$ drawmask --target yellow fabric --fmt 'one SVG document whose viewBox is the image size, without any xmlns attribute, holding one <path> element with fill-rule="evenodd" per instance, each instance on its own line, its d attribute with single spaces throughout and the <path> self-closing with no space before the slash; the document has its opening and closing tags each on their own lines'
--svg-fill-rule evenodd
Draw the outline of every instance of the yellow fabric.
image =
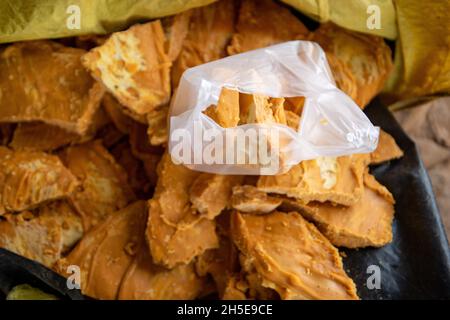
<svg viewBox="0 0 450 320">
<path fill-rule="evenodd" d="M 395 67 L 385 89 L 397 99 L 401 99 L 443 93 L 450 94 L 450 21 L 449 17 L 450 7 L 450 1 L 399 0 L 395 0 L 399 32 L 399 38 L 396 45 Z"/>
<path fill-rule="evenodd" d="M 54 38 L 90 34 L 103 34 L 123 29 L 136 22 L 175 14 L 182 11 L 214 2 L 215 0 L 90 0 L 1 0 L 0 5 L 0 43 L 47 38 Z M 72 14 L 67 12 L 70 5 L 77 5 L 80 9 L 80 29 L 68 29 L 67 20 L 71 18 Z"/>
<path fill-rule="evenodd" d="M 395 10 L 392 0 L 280 0 L 312 18 L 321 22 L 325 22 L 330 21 L 342 27 L 353 30 L 380 36 L 390 39 L 395 39 L 397 36 L 397 32 Z M 372 16 L 372 12 L 367 8 L 372 5 L 378 6 L 380 10 L 380 29 L 369 29 L 367 26 L 367 21 Z"/>
</svg>

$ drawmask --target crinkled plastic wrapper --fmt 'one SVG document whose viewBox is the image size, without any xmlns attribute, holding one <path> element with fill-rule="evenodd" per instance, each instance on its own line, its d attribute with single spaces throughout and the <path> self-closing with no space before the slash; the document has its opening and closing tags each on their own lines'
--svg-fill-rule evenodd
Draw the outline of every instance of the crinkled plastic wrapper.
<svg viewBox="0 0 450 320">
<path fill-rule="evenodd" d="M 374 151 L 378 142 L 379 128 L 375 127 L 350 97 L 337 88 L 329 67 L 325 54 L 317 43 L 306 41 L 292 41 L 232 56 L 186 70 L 182 77 L 171 107 L 169 148 L 172 159 L 175 163 L 182 163 L 192 170 L 222 174 L 273 175 L 282 173 L 301 161 L 326 156 L 339 156 L 357 153 L 366 153 Z M 218 103 L 220 93 L 223 87 L 234 89 L 244 93 L 262 94 L 271 97 L 306 97 L 299 126 L 297 131 L 285 125 L 274 123 L 245 124 L 230 128 L 223 128 L 202 112 L 208 107 Z"/>
</svg>

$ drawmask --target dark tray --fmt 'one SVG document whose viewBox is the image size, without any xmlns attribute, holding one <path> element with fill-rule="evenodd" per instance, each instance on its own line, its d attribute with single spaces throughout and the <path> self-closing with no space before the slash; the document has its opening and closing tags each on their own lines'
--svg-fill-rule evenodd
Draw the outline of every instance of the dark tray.
<svg viewBox="0 0 450 320">
<path fill-rule="evenodd" d="M 428 176 L 414 144 L 406 135 L 392 116 L 379 101 L 375 100 L 365 111 L 373 123 L 381 127 L 393 136 L 405 153 L 404 158 L 374 167 L 371 170 L 378 180 L 392 192 L 396 200 L 396 211 L 393 227 L 393 242 L 385 247 L 377 249 L 343 250 L 347 256 L 344 260 L 345 269 L 354 280 L 357 286 L 359 296 L 363 299 L 450 299 L 450 252 L 447 239 L 435 201 Z M 4 250 L 0 249 L 0 293 L 6 295 L 14 285 L 26 283 L 67 299 L 84 299 L 78 290 L 67 290 L 65 279 L 39 264 Z M 366 271 L 371 264 L 380 267 L 381 289 L 369 289 L 366 283 L 371 274 Z"/>
</svg>

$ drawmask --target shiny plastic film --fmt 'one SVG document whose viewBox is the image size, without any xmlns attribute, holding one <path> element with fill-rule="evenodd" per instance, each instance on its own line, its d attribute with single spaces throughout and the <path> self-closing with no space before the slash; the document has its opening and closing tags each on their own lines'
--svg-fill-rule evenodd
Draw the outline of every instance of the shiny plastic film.
<svg viewBox="0 0 450 320">
<path fill-rule="evenodd" d="M 368 153 L 374 151 L 378 142 L 379 128 L 374 126 L 351 98 L 337 88 L 329 67 L 325 54 L 318 44 L 308 41 L 292 41 L 232 56 L 185 70 L 170 108 L 170 126 L 169 149 L 172 159 L 176 163 L 181 163 L 193 170 L 221 174 L 262 175 L 273 175 L 285 172 L 301 161 L 323 157 L 330 157 L 361 153 Z M 272 121 L 261 121 L 257 123 L 243 123 L 239 121 L 236 126 L 224 128 L 203 112 L 209 107 L 217 105 L 223 88 L 236 90 L 242 93 L 263 95 L 274 98 L 305 97 L 299 124 L 297 129 Z"/>
</svg>

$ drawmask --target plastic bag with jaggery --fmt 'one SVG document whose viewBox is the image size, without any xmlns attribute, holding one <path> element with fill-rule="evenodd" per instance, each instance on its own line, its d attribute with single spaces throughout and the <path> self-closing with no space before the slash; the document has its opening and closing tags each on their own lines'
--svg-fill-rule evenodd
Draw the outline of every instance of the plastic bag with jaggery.
<svg viewBox="0 0 450 320">
<path fill-rule="evenodd" d="M 170 109 L 170 127 L 169 148 L 172 159 L 175 163 L 182 163 L 192 170 L 222 174 L 272 175 L 284 172 L 301 161 L 326 156 L 339 156 L 357 153 L 367 153 L 375 150 L 378 140 L 379 128 L 375 127 L 350 97 L 337 88 L 323 51 L 317 43 L 306 41 L 292 41 L 232 56 L 188 69 L 183 74 Z M 264 95 L 275 98 L 305 97 L 299 127 L 295 129 L 279 123 L 249 123 L 227 128 L 222 127 L 202 111 L 213 105 L 217 105 L 222 88 L 232 89 L 243 93 Z"/>
</svg>

